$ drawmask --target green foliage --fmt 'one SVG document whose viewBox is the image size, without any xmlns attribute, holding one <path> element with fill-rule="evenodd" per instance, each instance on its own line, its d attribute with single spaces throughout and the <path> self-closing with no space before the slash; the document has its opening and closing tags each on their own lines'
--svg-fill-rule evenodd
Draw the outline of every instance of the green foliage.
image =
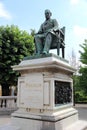
<svg viewBox="0 0 87 130">
<path fill-rule="evenodd" d="M 82 63 L 83 65 L 84 63 L 84 67 L 80 67 L 79 74 L 78 76 L 74 76 L 73 79 L 74 79 L 74 83 L 75 97 L 75 102 L 80 102 L 78 103 L 82 102 L 80 103 L 85 102 L 87 102 L 87 66 L 86 68 L 87 62 L 87 41 L 86 39 L 82 45 L 80 45 L 83 50 L 84 51 L 80 51 L 80 60 Z"/>
<path fill-rule="evenodd" d="M 75 94 L 75 102 L 80 102 L 83 96 L 81 92 L 80 91 L 76 91 Z"/>
<path fill-rule="evenodd" d="M 75 100 L 74 98 L 75 103 L 80 101 L 82 97 L 82 92 L 79 82 L 79 76 L 77 75 L 73 75 L 73 86 L 74 92 L 74 96 Z"/>
<path fill-rule="evenodd" d="M 20 62 L 25 56 L 29 56 L 29 55 L 33 54 L 34 50 L 33 36 L 30 35 L 25 31 L 20 30 L 18 27 L 13 25 L 10 26 L 6 25 L 8 26 L 3 27 L 5 26 L 0 26 L 0 84 L 3 85 L 1 84 L 5 83 L 9 85 L 15 85 L 17 82 L 17 78 L 19 74 L 18 72 L 13 71 L 11 67 L 12 65 L 16 65 L 20 63 Z"/>
<path fill-rule="evenodd" d="M 35 29 L 30 29 L 31 31 L 31 35 L 34 36 L 36 32 Z"/>
<path fill-rule="evenodd" d="M 77 75 L 73 75 L 72 79 L 73 77 L 73 83 L 74 89 L 75 91 L 80 90 L 79 80 L 79 76 Z"/>
<path fill-rule="evenodd" d="M 83 89 L 84 91 L 85 96 L 87 93 L 87 68 L 85 67 L 81 67 L 79 73 L 80 71 L 81 76 L 80 74 L 79 81 L 79 83 L 81 87 L 82 91 Z"/>
<path fill-rule="evenodd" d="M 84 65 L 85 63 L 84 67 L 80 67 L 79 74 L 80 72 L 80 78 L 79 83 L 82 89 L 83 91 L 84 89 L 84 93 L 86 96 L 87 90 L 87 66 L 86 68 L 87 62 L 87 41 L 86 39 L 82 45 L 80 45 L 83 50 L 82 53 L 80 50 L 80 60 Z"/>
<path fill-rule="evenodd" d="M 82 91 L 76 91 L 75 94 L 75 102 L 80 103 L 87 103 L 87 95 L 86 97 Z"/>
<path fill-rule="evenodd" d="M 87 73 L 87 69 L 85 70 L 81 68 L 80 70 L 81 72 L 85 72 L 83 77 L 83 75 L 74 75 L 73 78 L 73 83 L 74 91 L 74 95 L 75 101 L 74 99 L 75 103 L 82 103 L 83 101 L 83 103 L 87 102 L 87 80 L 86 82 L 87 76 L 86 78 L 85 73 Z"/>
<path fill-rule="evenodd" d="M 82 51 L 84 52 L 80 51 L 80 60 L 83 64 L 87 64 L 87 40 L 85 40 L 82 46 L 81 44 L 80 47 L 84 50 Z"/>
</svg>

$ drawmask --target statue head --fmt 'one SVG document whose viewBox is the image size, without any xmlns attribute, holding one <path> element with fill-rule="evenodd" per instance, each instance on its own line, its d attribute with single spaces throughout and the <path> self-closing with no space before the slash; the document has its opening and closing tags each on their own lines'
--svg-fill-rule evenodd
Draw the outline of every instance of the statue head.
<svg viewBox="0 0 87 130">
<path fill-rule="evenodd" d="M 52 15 L 51 11 L 48 9 L 45 10 L 45 15 L 46 19 L 49 19 Z"/>
</svg>

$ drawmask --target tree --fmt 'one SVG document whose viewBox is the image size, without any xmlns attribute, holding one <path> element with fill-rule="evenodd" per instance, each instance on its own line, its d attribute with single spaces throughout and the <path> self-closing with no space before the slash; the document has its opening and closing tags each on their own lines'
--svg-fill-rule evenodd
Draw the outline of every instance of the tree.
<svg viewBox="0 0 87 130">
<path fill-rule="evenodd" d="M 33 54 L 34 51 L 33 36 L 30 35 L 25 31 L 20 30 L 18 27 L 13 25 L 10 26 L 6 25 L 8 26 L 3 27 L 5 26 L 0 26 L 0 83 L 2 87 L 2 94 L 3 96 L 8 95 L 9 95 L 9 86 L 14 85 L 18 84 L 17 83 L 17 78 L 19 74 L 19 73 L 12 70 L 11 66 L 13 65 L 17 65 L 25 56 L 29 56 L 29 55 Z"/>
<path fill-rule="evenodd" d="M 81 51 L 79 51 L 81 56 L 80 55 L 80 60 L 83 64 L 87 64 L 87 40 L 85 40 L 83 44 L 84 45 L 80 45 L 83 50 L 83 52 Z"/>
<path fill-rule="evenodd" d="M 80 56 L 81 54 L 80 58 L 80 62 L 81 60 L 82 64 L 85 64 L 80 68 L 79 72 L 80 74 L 80 78 L 79 82 L 82 89 L 83 91 L 84 89 L 84 94 L 87 94 L 87 41 L 86 39 L 82 45 L 80 45 L 83 50 L 84 51 L 80 51 Z"/>
<path fill-rule="evenodd" d="M 81 75 L 79 77 L 79 82 L 80 86 L 86 96 L 87 94 L 87 68 L 85 67 L 81 67 L 79 72 L 80 72 Z"/>
<path fill-rule="evenodd" d="M 36 30 L 34 29 L 30 29 L 32 37 L 33 36 L 34 36 L 36 32 Z"/>
</svg>

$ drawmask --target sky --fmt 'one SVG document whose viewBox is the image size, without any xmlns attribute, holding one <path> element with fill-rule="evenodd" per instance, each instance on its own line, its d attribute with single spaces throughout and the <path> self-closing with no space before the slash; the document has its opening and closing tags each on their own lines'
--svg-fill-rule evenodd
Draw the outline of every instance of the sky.
<svg viewBox="0 0 87 130">
<path fill-rule="evenodd" d="M 41 24 L 45 21 L 44 12 L 45 9 L 50 9 L 50 10 L 52 13 L 52 18 L 57 19 L 60 28 L 64 26 L 66 27 L 65 36 L 65 58 L 68 59 L 71 57 L 72 51 L 73 50 L 78 60 L 80 56 L 79 54 L 79 50 L 81 50 L 80 44 L 84 43 L 84 40 L 87 39 L 87 0 L 0 0 L 0 26 L 4 25 L 4 26 L 8 24 L 9 25 L 13 24 L 18 26 L 20 29 L 25 30 L 30 33 L 30 29 L 35 29 L 37 33 Z"/>
</svg>

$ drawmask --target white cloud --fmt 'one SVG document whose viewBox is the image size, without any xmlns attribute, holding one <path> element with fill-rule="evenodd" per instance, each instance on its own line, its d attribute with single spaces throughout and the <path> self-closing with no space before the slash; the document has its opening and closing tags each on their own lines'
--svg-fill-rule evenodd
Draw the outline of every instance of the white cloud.
<svg viewBox="0 0 87 130">
<path fill-rule="evenodd" d="M 87 38 L 87 28 L 81 27 L 77 25 L 75 26 L 74 26 L 73 30 L 75 35 L 78 37 L 83 38 Z"/>
<path fill-rule="evenodd" d="M 80 0 L 70 0 L 70 3 L 73 5 L 77 5 L 78 4 Z"/>
<path fill-rule="evenodd" d="M 5 8 L 3 4 L 3 3 L 0 2 L 0 17 L 8 19 L 11 19 L 11 15 L 10 14 Z"/>
</svg>

